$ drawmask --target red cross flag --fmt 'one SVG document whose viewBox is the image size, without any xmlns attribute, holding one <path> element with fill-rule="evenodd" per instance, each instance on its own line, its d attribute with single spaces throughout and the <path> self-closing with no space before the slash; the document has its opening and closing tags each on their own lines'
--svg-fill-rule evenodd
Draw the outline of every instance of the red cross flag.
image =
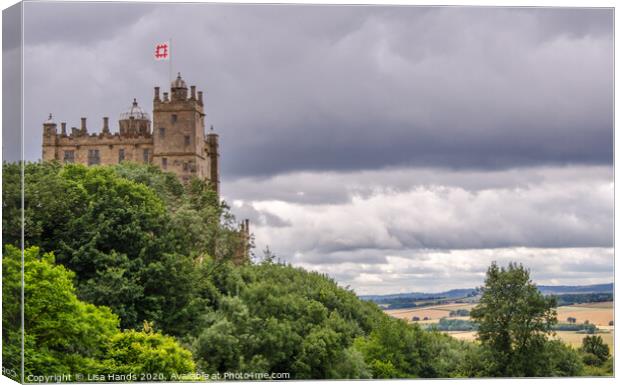
<svg viewBox="0 0 620 385">
<path fill-rule="evenodd" d="M 170 56 L 170 43 L 168 42 L 164 42 L 156 44 L 155 49 L 154 56 L 155 60 L 169 60 Z"/>
</svg>

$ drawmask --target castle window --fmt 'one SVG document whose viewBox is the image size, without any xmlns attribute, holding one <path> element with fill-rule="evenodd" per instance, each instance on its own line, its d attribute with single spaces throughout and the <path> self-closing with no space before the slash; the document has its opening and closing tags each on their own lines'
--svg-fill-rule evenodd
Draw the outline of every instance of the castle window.
<svg viewBox="0 0 620 385">
<path fill-rule="evenodd" d="M 98 149 L 93 149 L 88 151 L 88 165 L 95 165 L 100 164 L 100 160 L 99 151 Z"/>
<path fill-rule="evenodd" d="M 186 135 L 184 136 L 185 146 L 189 146 L 190 144 L 190 136 L 188 135 Z"/>
<path fill-rule="evenodd" d="M 125 149 L 119 149 L 118 159 L 119 163 L 125 160 Z"/>
<path fill-rule="evenodd" d="M 177 116 L 176 114 L 172 114 L 171 117 L 171 123 L 173 123 L 173 124 L 177 122 Z"/>
<path fill-rule="evenodd" d="M 64 163 L 74 163 L 75 159 L 75 154 L 73 150 L 67 150 L 69 151 L 64 151 Z"/>
<path fill-rule="evenodd" d="M 160 127 L 159 130 L 159 135 L 160 139 L 163 139 L 165 136 L 165 129 L 164 127 Z"/>
<path fill-rule="evenodd" d="M 167 158 L 162 158 L 162 167 L 163 169 L 167 169 L 167 163 L 168 165 Z"/>
<path fill-rule="evenodd" d="M 149 161 L 149 149 L 144 149 L 143 152 L 143 159 L 144 163 L 148 163 Z"/>
<path fill-rule="evenodd" d="M 183 164 L 183 171 L 186 172 L 189 170 L 188 164 L 189 163 L 185 162 Z"/>
</svg>

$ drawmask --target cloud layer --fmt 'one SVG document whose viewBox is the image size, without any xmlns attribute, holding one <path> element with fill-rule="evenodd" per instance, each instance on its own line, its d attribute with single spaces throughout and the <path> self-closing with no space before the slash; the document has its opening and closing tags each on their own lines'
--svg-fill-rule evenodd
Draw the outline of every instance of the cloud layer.
<svg viewBox="0 0 620 385">
<path fill-rule="evenodd" d="M 222 165 L 225 177 L 260 175 L 306 170 L 353 170 L 400 166 L 494 169 L 541 164 L 610 164 L 612 160 L 612 12 L 602 9 L 369 7 L 253 5 L 133 5 L 131 4 L 28 4 L 26 16 L 26 128 L 33 133 L 30 145 L 38 151 L 40 123 L 50 111 L 76 125 L 82 115 L 90 117 L 94 128 L 99 128 L 101 115 L 117 116 L 135 96 L 148 108 L 154 84 L 165 84 L 169 73 L 165 64 L 152 62 L 151 51 L 156 41 L 173 37 L 174 70 L 180 70 L 190 83 L 206 89 L 208 121 L 221 133 L 224 152 Z M 106 28 L 84 28 L 101 24 L 101 15 L 114 14 Z M 30 150 L 30 158 L 40 155 Z"/>
<path fill-rule="evenodd" d="M 469 283 L 481 284 L 480 276 L 492 260 L 507 262 L 513 260 L 527 264 L 544 283 L 578 281 L 577 277 L 589 280 L 611 281 L 613 269 L 613 194 L 612 171 L 610 167 L 575 166 L 558 168 L 529 168 L 490 172 L 459 172 L 434 169 L 401 169 L 354 173 L 310 173 L 283 175 L 268 179 L 242 179 L 226 187 L 225 193 L 239 215 L 251 218 L 259 256 L 265 247 L 288 262 L 317 269 L 333 275 L 360 291 L 392 289 L 405 290 L 411 277 L 423 279 L 409 282 L 422 288 L 423 282 L 439 289 L 446 286 L 458 287 L 457 278 Z"/>
</svg>

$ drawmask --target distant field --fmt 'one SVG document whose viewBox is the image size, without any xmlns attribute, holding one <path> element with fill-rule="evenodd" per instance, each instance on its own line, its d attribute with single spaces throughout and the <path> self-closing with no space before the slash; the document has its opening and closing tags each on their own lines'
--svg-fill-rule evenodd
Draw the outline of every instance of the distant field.
<svg viewBox="0 0 620 385">
<path fill-rule="evenodd" d="M 579 304 L 568 306 L 562 306 L 557 309 L 559 322 L 565 322 L 567 317 L 575 317 L 578 323 L 584 323 L 586 320 L 603 330 L 608 330 L 611 332 L 598 334 L 609 345 L 612 352 L 614 351 L 613 340 L 614 327 L 608 325 L 609 321 L 613 320 L 613 302 L 601 302 L 599 303 L 593 303 Z M 391 310 L 384 310 L 385 313 L 396 318 L 400 318 L 411 322 L 412 317 L 416 316 L 420 318 L 419 324 L 428 324 L 437 323 L 443 317 L 448 317 L 451 310 L 464 309 L 471 310 L 476 304 L 468 304 L 452 303 L 420 308 L 414 308 Z M 556 331 L 556 337 L 575 347 L 579 347 L 583 339 L 586 335 L 570 331 Z M 469 331 L 445 332 L 457 339 L 471 341 L 475 340 L 476 332 Z M 469 317 L 451 317 L 451 319 L 469 319 Z M 423 321 L 426 316 L 430 320 Z"/>
<path fill-rule="evenodd" d="M 469 310 L 474 307 L 474 304 L 462 304 L 454 303 L 452 304 L 446 304 L 427 307 L 391 310 L 385 310 L 385 313 L 394 317 L 404 319 L 410 321 L 415 316 L 419 317 L 422 320 L 427 317 L 438 322 L 440 318 L 449 316 L 450 311 L 461 309 L 465 309 Z"/>
<path fill-rule="evenodd" d="M 583 338 L 587 336 L 587 335 L 569 331 L 557 331 L 555 337 L 574 347 L 574 348 L 578 348 L 581 346 Z M 467 341 L 474 341 L 476 337 L 476 332 L 468 331 L 463 332 L 459 331 L 455 332 L 444 332 L 447 334 L 457 339 Z M 610 350 L 613 355 L 614 351 L 614 335 L 613 331 L 609 333 L 596 334 L 603 339 L 604 342 L 610 346 Z"/>
<path fill-rule="evenodd" d="M 567 343 L 576 348 L 580 347 L 582 343 L 583 338 L 587 336 L 587 335 L 569 331 L 557 331 L 555 337 Z M 601 333 L 596 335 L 601 337 L 605 343 L 609 345 L 612 355 L 614 352 L 614 332 L 612 331 L 609 333 Z"/>
<path fill-rule="evenodd" d="M 477 332 L 473 331 L 454 331 L 452 332 L 444 332 L 447 334 L 457 339 L 467 341 L 475 341 Z"/>
<path fill-rule="evenodd" d="M 565 322 L 568 317 L 575 317 L 578 323 L 584 323 L 586 320 L 593 324 L 600 326 L 605 326 L 609 324 L 609 322 L 613 320 L 613 304 L 610 306 L 608 305 L 604 307 L 603 304 L 608 304 L 607 301 L 606 303 L 578 304 L 579 305 L 563 306 L 558 308 L 558 321 Z"/>
</svg>

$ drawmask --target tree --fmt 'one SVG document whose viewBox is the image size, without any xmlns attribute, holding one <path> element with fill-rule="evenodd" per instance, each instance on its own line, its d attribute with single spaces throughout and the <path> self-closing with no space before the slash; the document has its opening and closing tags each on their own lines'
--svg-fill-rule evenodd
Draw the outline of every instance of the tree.
<svg viewBox="0 0 620 385">
<path fill-rule="evenodd" d="M 483 347 L 490 350 L 494 375 L 503 376 L 543 376 L 548 374 L 540 363 L 545 352 L 547 336 L 552 333 L 551 328 L 557 321 L 555 308 L 556 304 L 554 297 L 544 297 L 531 281 L 529 271 L 522 266 L 512 263 L 506 268 L 500 267 L 494 262 L 487 271 L 480 303 L 470 312 L 472 319 L 479 324 L 478 338 Z"/>
<path fill-rule="evenodd" d="M 56 265 L 52 253 L 41 254 L 36 246 L 24 250 L 24 305 L 25 355 L 24 374 L 43 375 L 70 373 L 95 374 L 158 373 L 166 375 L 187 373 L 194 369 L 191 353 L 180 346 L 174 339 L 152 331 L 147 323 L 144 332 L 127 331 L 119 332 L 119 319 L 106 306 L 97 306 L 78 300 L 73 283 L 74 273 L 60 265 Z M 12 302 L 13 294 L 21 291 L 21 251 L 12 245 L 6 245 L 2 261 L 3 273 L 3 360 L 12 367 L 19 365 L 21 342 L 19 323 L 21 310 L 19 302 Z"/>
<path fill-rule="evenodd" d="M 583 353 L 592 355 L 592 357 L 589 357 L 584 360 L 588 365 L 601 366 L 610 356 L 610 349 L 608 345 L 604 343 L 601 337 L 595 335 L 593 336 L 586 336 L 582 341 L 582 345 L 580 349 Z"/>
<path fill-rule="evenodd" d="M 102 357 L 104 344 L 117 330 L 119 319 L 106 307 L 100 307 L 77 300 L 73 283 L 74 274 L 62 266 L 54 265 L 54 256 L 50 253 L 41 255 L 37 247 L 30 247 L 24 251 L 25 291 L 24 295 L 25 363 L 25 374 L 76 373 L 86 373 L 92 368 L 96 360 Z M 6 244 L 3 259 L 3 288 L 6 294 L 20 290 L 21 280 L 21 250 Z M 15 359 L 13 355 L 20 347 L 19 330 L 10 330 L 3 342 L 3 358 L 9 362 Z M 20 317 L 19 303 L 13 304 L 3 302 L 3 324 L 15 324 L 14 320 Z"/>
<path fill-rule="evenodd" d="M 170 380 L 173 375 L 182 375 L 191 373 L 196 369 L 190 352 L 179 345 L 174 338 L 147 330 L 141 331 L 129 330 L 123 332 L 119 332 L 112 336 L 106 346 L 105 357 L 99 373 L 108 374 L 121 374 L 132 373 L 140 376 L 132 381 L 157 381 Z"/>
<path fill-rule="evenodd" d="M 124 163 L 120 165 L 91 167 L 44 162 L 23 164 L 25 181 L 24 198 L 25 244 L 39 246 L 43 252 L 53 252 L 56 261 L 75 273 L 75 287 L 78 298 L 86 302 L 109 307 L 120 319 L 121 327 L 137 329 L 146 318 L 168 334 L 178 336 L 188 333 L 195 325 L 194 319 L 205 309 L 197 270 L 199 262 L 216 255 L 221 261 L 232 258 L 238 238 L 233 219 L 215 194 L 204 181 L 194 180 L 185 186 L 172 174 L 163 172 L 155 166 Z M 19 246 L 21 239 L 21 164 L 4 163 L 3 168 L 3 242 Z"/>
</svg>

